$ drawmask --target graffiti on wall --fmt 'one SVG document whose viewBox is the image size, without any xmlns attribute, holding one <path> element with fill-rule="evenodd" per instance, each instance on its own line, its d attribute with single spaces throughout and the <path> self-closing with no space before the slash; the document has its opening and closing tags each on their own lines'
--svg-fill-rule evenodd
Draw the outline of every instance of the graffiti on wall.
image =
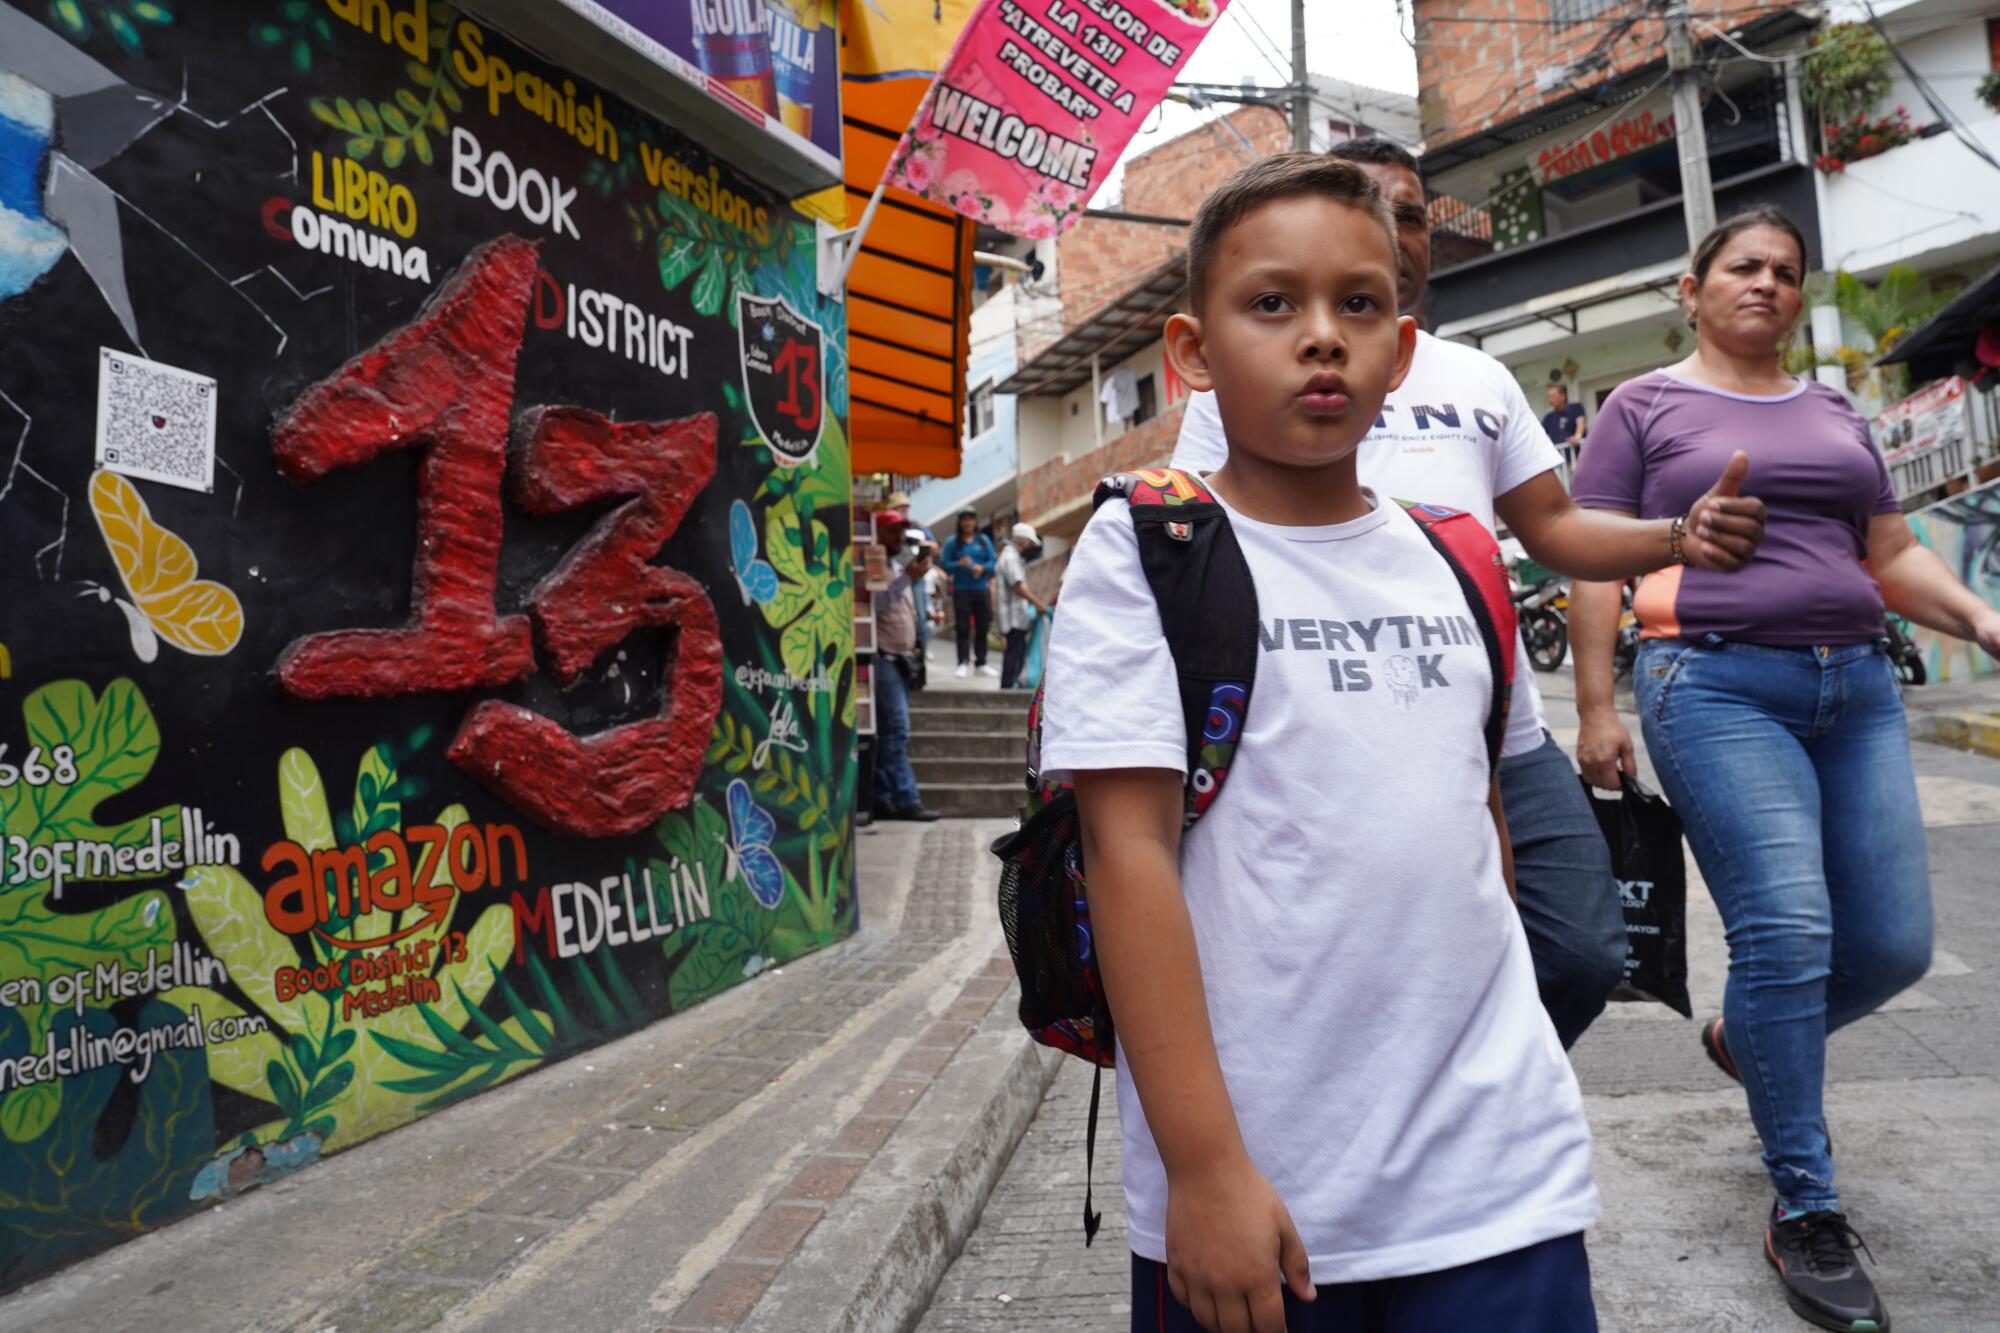
<svg viewBox="0 0 2000 1333">
<path fill-rule="evenodd" d="M 816 292 L 812 225 L 756 179 L 439 0 L 0 0 L 0 757 L 0 1287 L 260 1183 L 705 998 L 852 931 L 853 696 L 843 313 Z"/>
<path fill-rule="evenodd" d="M 2000 604 L 2000 482 L 1991 482 L 1911 514 L 1908 519 L 1918 540 L 1932 551 L 1980 597 L 1991 604 Z M 1929 680 L 1940 683 L 1981 678 L 1995 674 L 1995 663 L 1975 644 L 1920 626 L 1911 626 L 1911 637 L 1923 653 Z"/>
</svg>

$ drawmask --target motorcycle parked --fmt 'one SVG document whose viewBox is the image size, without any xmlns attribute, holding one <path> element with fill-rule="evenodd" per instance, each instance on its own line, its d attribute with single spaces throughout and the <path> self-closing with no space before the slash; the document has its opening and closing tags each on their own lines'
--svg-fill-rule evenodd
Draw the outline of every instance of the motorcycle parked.
<svg viewBox="0 0 2000 1333">
<path fill-rule="evenodd" d="M 1557 670 L 1565 659 L 1568 648 L 1567 614 L 1569 603 L 1568 585 L 1558 580 L 1552 580 L 1517 590 L 1513 595 L 1524 643 L 1531 664 L 1537 671 L 1550 672 Z"/>
<path fill-rule="evenodd" d="M 1885 633 L 1890 661 L 1899 681 L 1906 686 L 1920 686 L 1927 683 L 1927 670 L 1921 649 L 1914 643 L 1908 631 L 1907 623 L 1899 616 L 1892 614 L 1885 619 Z"/>
</svg>

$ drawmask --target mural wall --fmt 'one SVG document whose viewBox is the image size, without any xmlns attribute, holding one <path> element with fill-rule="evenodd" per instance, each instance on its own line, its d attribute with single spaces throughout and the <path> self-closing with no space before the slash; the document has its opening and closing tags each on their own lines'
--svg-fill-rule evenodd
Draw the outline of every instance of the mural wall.
<svg viewBox="0 0 2000 1333">
<path fill-rule="evenodd" d="M 1918 540 L 1937 554 L 1976 594 L 1990 603 L 2000 604 L 2000 482 L 1993 482 L 1947 499 L 1908 516 Z M 1995 673 L 1994 662 L 1975 644 L 1913 624 L 1910 635 L 1924 655 L 1929 680 L 1940 683 L 1987 677 Z"/>
<path fill-rule="evenodd" d="M 843 313 L 815 293 L 811 224 L 741 170 L 437 0 L 0 0 L 0 1288 L 694 1003 L 853 929 L 851 647 Z"/>
</svg>

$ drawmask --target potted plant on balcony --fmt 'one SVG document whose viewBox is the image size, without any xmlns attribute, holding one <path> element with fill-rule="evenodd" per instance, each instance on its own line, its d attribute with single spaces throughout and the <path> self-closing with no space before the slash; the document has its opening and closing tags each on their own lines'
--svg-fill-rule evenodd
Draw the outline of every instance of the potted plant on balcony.
<svg viewBox="0 0 2000 1333">
<path fill-rule="evenodd" d="M 1894 57 L 1885 40 L 1867 23 L 1843 23 L 1816 33 L 1804 62 L 1801 91 L 1805 100 L 1830 121 L 1868 114 L 1884 98 L 1891 84 L 1890 70 Z"/>
<path fill-rule="evenodd" d="M 1905 108 L 1898 106 L 1890 116 L 1874 117 L 1864 114 L 1840 121 L 1827 121 L 1821 133 L 1826 150 L 1815 160 L 1819 169 L 1829 174 L 1839 173 L 1850 163 L 1883 153 L 1916 139 L 1920 132 L 1910 119 Z"/>
<path fill-rule="evenodd" d="M 1830 175 L 1860 157 L 1871 156 L 1917 137 L 1900 107 L 1897 117 L 1874 120 L 1873 111 L 1890 89 L 1893 54 L 1884 38 L 1867 23 L 1836 24 L 1815 35 L 1804 61 L 1801 82 L 1803 99 L 1818 112 L 1822 125 L 1823 150 L 1815 164 Z"/>
<path fill-rule="evenodd" d="M 2000 68 L 1988 72 L 1981 80 L 1976 89 L 1976 94 L 1982 102 L 1995 112 L 2000 112 Z"/>
</svg>

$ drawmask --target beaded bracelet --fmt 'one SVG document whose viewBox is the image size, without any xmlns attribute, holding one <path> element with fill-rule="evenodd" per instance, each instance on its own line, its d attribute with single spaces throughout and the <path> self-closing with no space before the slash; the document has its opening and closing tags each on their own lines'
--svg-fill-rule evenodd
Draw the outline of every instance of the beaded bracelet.
<svg viewBox="0 0 2000 1333">
<path fill-rule="evenodd" d="M 1674 564 L 1685 566 L 1688 562 L 1683 547 L 1687 517 L 1685 514 L 1675 518 L 1671 521 L 1669 540 L 1671 556 Z"/>
</svg>

